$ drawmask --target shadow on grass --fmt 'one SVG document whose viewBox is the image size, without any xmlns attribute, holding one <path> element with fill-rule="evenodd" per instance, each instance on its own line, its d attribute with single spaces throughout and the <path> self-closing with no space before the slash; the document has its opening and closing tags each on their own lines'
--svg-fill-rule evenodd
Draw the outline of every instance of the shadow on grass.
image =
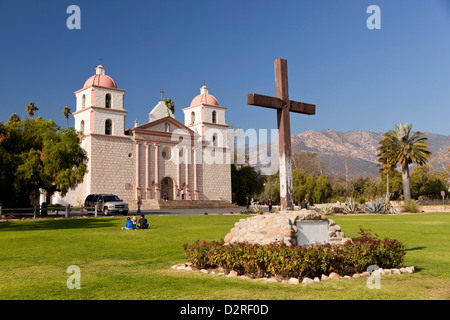
<svg viewBox="0 0 450 320">
<path fill-rule="evenodd" d="M 413 251 L 425 249 L 428 247 L 420 246 L 422 247 L 415 247 L 407 248 L 406 251 Z"/>
<path fill-rule="evenodd" d="M 122 223 L 124 226 L 125 222 L 120 223 L 120 227 L 118 225 L 117 219 L 111 220 L 113 219 L 91 218 L 93 219 L 85 218 L 81 218 L 77 219 L 50 219 L 30 221 L 8 221 L 0 222 L 0 231 L 28 231 L 49 230 L 72 229 L 106 228 L 115 226 L 121 228 Z"/>
</svg>

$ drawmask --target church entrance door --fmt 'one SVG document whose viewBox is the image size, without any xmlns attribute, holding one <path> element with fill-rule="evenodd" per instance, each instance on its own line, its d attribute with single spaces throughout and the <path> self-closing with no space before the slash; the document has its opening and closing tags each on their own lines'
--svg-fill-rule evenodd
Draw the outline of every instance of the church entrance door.
<svg viewBox="0 0 450 320">
<path fill-rule="evenodd" d="M 167 196 L 169 201 L 170 200 L 174 200 L 174 192 L 173 188 L 174 188 L 173 184 L 173 180 L 169 177 L 166 177 L 162 179 L 161 186 L 161 195 L 162 197 L 165 193 Z"/>
</svg>

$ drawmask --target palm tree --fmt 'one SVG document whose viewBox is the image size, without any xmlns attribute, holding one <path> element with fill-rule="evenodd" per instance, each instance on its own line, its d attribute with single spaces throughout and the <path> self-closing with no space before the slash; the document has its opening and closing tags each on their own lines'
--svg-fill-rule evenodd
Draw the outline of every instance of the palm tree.
<svg viewBox="0 0 450 320">
<path fill-rule="evenodd" d="M 404 123 L 399 125 L 400 126 L 395 125 L 395 130 L 390 130 L 383 134 L 384 139 L 380 141 L 379 152 L 378 156 L 380 161 L 386 168 L 400 164 L 402 169 L 403 192 L 405 201 L 411 200 L 411 196 L 409 170 L 409 164 L 414 162 L 418 165 L 424 165 L 430 158 L 431 154 L 428 143 L 426 141 L 427 139 L 423 133 L 418 131 L 413 133 L 411 133 L 412 124 Z"/>
<path fill-rule="evenodd" d="M 34 112 L 38 110 L 39 110 L 35 104 L 34 102 L 30 102 L 26 107 L 26 112 L 27 110 L 28 115 L 34 119 Z"/>
<path fill-rule="evenodd" d="M 165 98 L 164 101 L 167 107 L 172 113 L 173 115 L 175 111 L 175 107 L 174 104 L 171 100 L 170 98 Z"/>
<path fill-rule="evenodd" d="M 7 124 L 9 124 L 16 123 L 21 121 L 19 116 L 15 113 L 13 113 L 9 118 Z"/>
<path fill-rule="evenodd" d="M 69 126 L 68 120 L 69 118 L 70 113 L 71 115 L 71 110 L 70 108 L 66 106 L 62 111 L 65 118 L 66 118 L 67 124 L 67 129 Z"/>
</svg>

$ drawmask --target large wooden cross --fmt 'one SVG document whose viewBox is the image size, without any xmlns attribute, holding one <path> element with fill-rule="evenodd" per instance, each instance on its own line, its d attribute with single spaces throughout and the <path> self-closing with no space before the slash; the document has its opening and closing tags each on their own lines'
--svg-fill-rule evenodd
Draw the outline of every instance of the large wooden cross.
<svg viewBox="0 0 450 320">
<path fill-rule="evenodd" d="M 306 114 L 311 115 L 315 114 L 315 105 L 311 104 L 294 101 L 289 100 L 287 65 L 287 60 L 278 58 L 275 62 L 276 97 L 254 94 L 248 94 L 248 105 L 252 105 L 270 108 L 277 110 L 277 121 L 279 132 L 279 164 L 280 186 L 280 198 L 281 210 L 294 210 L 292 177 L 291 154 L 290 112 Z"/>
</svg>

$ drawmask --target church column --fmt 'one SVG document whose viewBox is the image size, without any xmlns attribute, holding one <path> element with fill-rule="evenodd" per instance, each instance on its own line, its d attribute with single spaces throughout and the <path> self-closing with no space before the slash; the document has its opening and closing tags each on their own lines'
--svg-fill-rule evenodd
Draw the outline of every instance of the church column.
<svg viewBox="0 0 450 320">
<path fill-rule="evenodd" d="M 136 147 L 135 154 L 136 155 L 135 159 L 136 171 L 135 169 L 136 175 L 136 196 L 136 200 L 141 196 L 140 179 L 140 144 L 137 142 L 135 142 L 135 149 Z"/>
<path fill-rule="evenodd" d="M 178 192 L 179 189 L 181 189 L 181 185 L 180 168 L 180 150 L 176 145 L 174 148 L 174 154 L 176 161 L 176 177 L 175 188 L 176 192 L 174 196 L 174 199 L 176 199 Z M 180 200 L 181 198 L 181 191 L 180 193 Z"/>
<path fill-rule="evenodd" d="M 194 200 L 199 200 L 199 194 L 197 176 L 198 172 L 197 171 L 197 159 L 198 153 L 197 155 L 197 150 L 194 146 L 193 149 L 193 158 L 194 156 L 193 163 L 193 175 L 194 183 L 193 181 L 194 187 Z"/>
<path fill-rule="evenodd" d="M 185 155 L 185 199 L 188 200 L 189 200 L 190 195 L 191 191 L 189 187 L 189 165 L 191 161 L 191 155 L 190 148 L 186 147 L 185 147 L 183 151 Z"/>
<path fill-rule="evenodd" d="M 147 142 L 145 145 L 145 153 L 146 175 L 146 199 L 150 199 L 151 198 L 150 181 L 150 172 L 149 168 L 150 164 L 150 157 L 149 152 L 150 152 L 149 148 L 150 144 Z"/>
<path fill-rule="evenodd" d="M 159 182 L 159 145 L 158 143 L 154 143 L 153 146 L 154 146 L 155 154 L 155 160 L 154 158 L 155 164 L 155 175 L 154 173 L 155 179 L 155 199 L 161 199 L 161 192 Z"/>
</svg>

